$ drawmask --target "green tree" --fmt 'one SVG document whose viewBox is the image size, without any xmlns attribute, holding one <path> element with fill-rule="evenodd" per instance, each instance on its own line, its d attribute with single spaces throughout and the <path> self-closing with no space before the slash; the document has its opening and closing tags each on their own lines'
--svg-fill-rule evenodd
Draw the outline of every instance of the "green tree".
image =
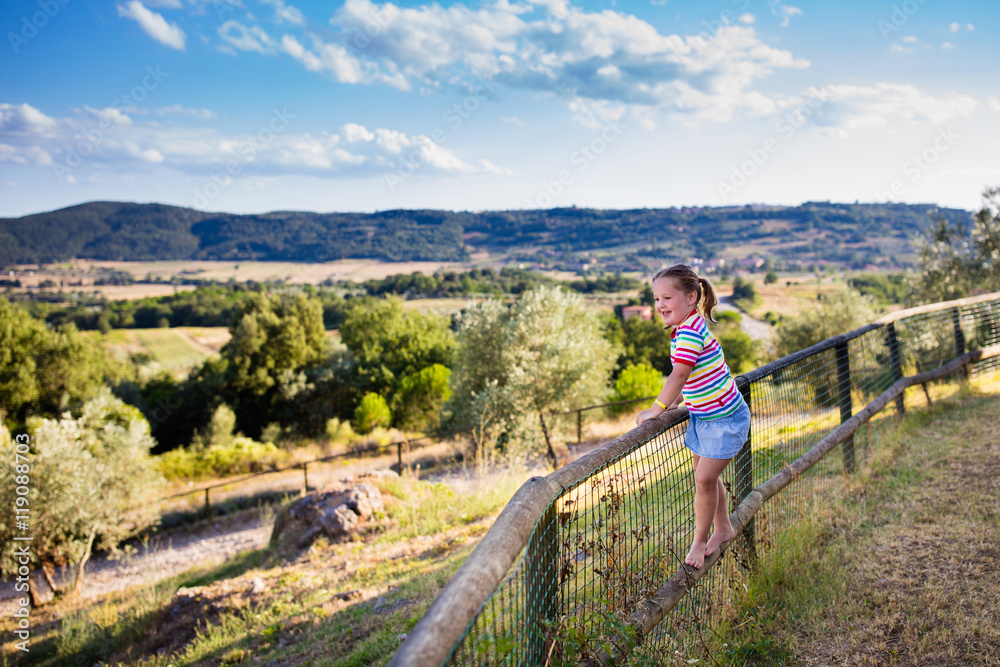
<svg viewBox="0 0 1000 667">
<path fill-rule="evenodd" d="M 660 371 L 644 363 L 630 365 L 622 371 L 613 386 L 611 402 L 631 400 L 658 395 L 663 385 L 664 379 Z M 621 414 L 635 411 L 634 404 L 615 407 L 614 414 Z"/>
<path fill-rule="evenodd" d="M 526 292 L 509 308 L 498 300 L 489 300 L 469 308 L 461 317 L 453 379 L 454 394 L 448 404 L 458 425 L 485 428 L 513 454 L 526 454 L 541 445 L 539 416 L 600 401 L 607 394 L 609 377 L 618 352 L 602 334 L 599 316 L 585 306 L 580 296 L 562 289 L 543 286 Z M 556 459 L 551 440 L 546 438 L 550 457 Z"/>
<path fill-rule="evenodd" d="M 23 424 L 30 414 L 53 416 L 69 407 L 78 407 L 82 402 L 94 397 L 107 379 L 122 379 L 126 374 L 122 365 L 113 362 L 98 338 L 86 339 L 71 323 L 52 330 L 20 308 L 0 297 L 0 411 L 5 412 L 11 428 Z"/>
<path fill-rule="evenodd" d="M 74 562 L 77 574 L 73 592 L 78 595 L 84 579 L 84 567 L 94 549 L 116 550 L 119 544 L 153 524 L 158 518 L 155 504 L 148 501 L 161 493 L 163 480 L 156 471 L 149 451 L 154 443 L 148 423 L 137 409 L 115 398 L 106 387 L 94 398 L 84 404 L 79 417 L 64 416 L 57 420 L 33 417 L 29 424 L 31 466 L 28 499 L 31 514 L 32 550 L 50 579 L 55 566 Z M 0 423 L 0 474 L 12 481 L 18 473 L 9 432 Z M 0 517 L 0 542 L 14 544 L 13 512 Z M 17 563 L 9 549 L 0 556 L 0 570 L 8 576 L 17 570 Z M 15 502 L 15 484 L 0 485 L 0 502 L 5 507 L 13 507 Z"/>
<path fill-rule="evenodd" d="M 828 338 L 848 332 L 872 322 L 878 315 L 874 300 L 851 289 L 844 289 L 824 297 L 818 306 L 805 310 L 796 317 L 783 320 L 776 330 L 778 341 L 777 345 L 779 356 L 784 356 L 811 346 Z"/>
<path fill-rule="evenodd" d="M 437 429 L 439 424 L 439 414 L 442 406 L 450 397 L 452 392 L 449 386 L 450 369 L 440 364 L 433 364 L 416 373 L 405 376 L 401 380 L 399 389 L 393 399 L 392 407 L 398 426 L 405 429 L 429 432 Z"/>
<path fill-rule="evenodd" d="M 777 273 L 773 270 L 769 270 L 766 274 L 764 279 L 764 283 L 770 285 L 768 284 L 773 284 L 777 282 L 779 278 Z"/>
<path fill-rule="evenodd" d="M 361 434 L 367 434 L 379 427 L 387 428 L 390 424 L 393 417 L 386 401 L 380 394 L 368 393 L 362 399 L 356 409 L 354 417 L 355 430 Z"/>
<path fill-rule="evenodd" d="M 362 299 L 352 301 L 340 332 L 341 339 L 357 360 L 358 385 L 361 390 L 390 395 L 397 391 L 401 378 L 434 364 L 450 366 L 454 348 L 454 338 L 444 317 L 412 311 L 404 311 L 402 301 L 396 298 L 384 300 Z"/>
<path fill-rule="evenodd" d="M 757 344 L 747 333 L 743 332 L 738 323 L 728 322 L 721 322 L 713 333 L 722 348 L 726 363 L 733 375 L 745 373 L 755 368 L 759 360 L 760 352 Z"/>
<path fill-rule="evenodd" d="M 817 307 L 806 310 L 796 317 L 784 320 L 776 329 L 778 339 L 777 348 L 780 357 L 809 347 L 828 338 L 848 332 L 872 322 L 877 316 L 873 299 L 847 288 L 826 296 Z M 835 351 L 831 349 L 822 353 L 813 363 L 831 370 L 827 373 L 810 373 L 808 383 L 812 389 L 817 407 L 827 407 L 833 404 L 837 383 Z"/>
<path fill-rule="evenodd" d="M 733 302 L 745 311 L 751 310 L 756 304 L 758 297 L 755 285 L 752 281 L 737 275 L 733 282 L 733 292 L 732 296 Z"/>
<path fill-rule="evenodd" d="M 964 224 L 950 225 L 944 216 L 939 216 L 923 238 L 917 240 L 916 244 L 923 269 L 911 282 L 909 300 L 915 304 L 951 300 L 975 294 L 1000 290 L 1000 187 L 986 188 L 983 194 L 983 206 L 973 217 L 971 229 Z"/>
<path fill-rule="evenodd" d="M 258 436 L 265 424 L 276 421 L 275 414 L 285 399 L 282 392 L 288 393 L 287 385 L 303 370 L 320 364 L 326 356 L 327 341 L 322 321 L 322 309 L 318 301 L 299 294 L 292 298 L 271 297 L 261 294 L 252 294 L 243 301 L 230 329 L 231 339 L 220 351 L 227 363 L 226 376 L 240 430 Z"/>
</svg>

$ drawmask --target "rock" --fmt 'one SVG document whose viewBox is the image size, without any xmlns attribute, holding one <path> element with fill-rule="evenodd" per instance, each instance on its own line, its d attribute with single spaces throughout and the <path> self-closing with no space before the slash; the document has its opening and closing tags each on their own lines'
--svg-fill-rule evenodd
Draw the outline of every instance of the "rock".
<svg viewBox="0 0 1000 667">
<path fill-rule="evenodd" d="M 266 583 L 262 578 L 258 577 L 254 577 L 251 581 L 251 586 L 247 591 L 251 594 L 259 594 L 267 591 L 269 588 Z"/>
<path fill-rule="evenodd" d="M 384 512 L 384 505 L 379 490 L 375 487 L 366 483 L 361 483 L 351 490 L 351 494 L 346 502 L 347 506 L 364 520 L 369 520 L 373 515 L 375 511 Z"/>
<path fill-rule="evenodd" d="M 396 640 L 398 641 L 402 641 L 406 639 L 407 638 L 407 634 L 406 633 L 402 633 L 402 634 L 397 635 Z"/>
<path fill-rule="evenodd" d="M 311 493 L 280 512 L 275 522 L 271 537 L 271 545 L 305 548 L 321 535 L 333 541 L 343 541 L 359 530 L 375 513 L 384 511 L 384 505 L 379 490 L 373 485 L 362 483 L 350 488 Z"/>
</svg>

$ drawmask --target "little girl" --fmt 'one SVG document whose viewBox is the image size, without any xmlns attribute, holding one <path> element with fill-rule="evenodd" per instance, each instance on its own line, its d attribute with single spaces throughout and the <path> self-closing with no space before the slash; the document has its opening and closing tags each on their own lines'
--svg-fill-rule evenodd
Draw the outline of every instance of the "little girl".
<svg viewBox="0 0 1000 667">
<path fill-rule="evenodd" d="M 729 517 L 725 487 L 719 476 L 729 462 L 741 449 L 749 432 L 750 410 L 737 388 L 724 359 L 722 349 L 707 327 L 705 320 L 715 323 L 712 312 L 718 301 L 711 283 L 698 275 L 688 265 L 676 264 L 658 272 L 652 282 L 655 306 L 664 321 L 664 328 L 672 327 L 670 356 L 672 370 L 653 407 L 639 413 L 636 422 L 640 424 L 680 404 L 682 395 L 689 412 L 690 423 L 685 438 L 685 445 L 692 450 L 696 486 L 695 501 L 695 534 L 693 543 L 685 563 L 700 569 L 706 557 L 735 536 Z M 715 530 L 709 540 L 709 529 L 713 522 Z M 697 311 L 699 304 L 704 317 Z"/>
</svg>

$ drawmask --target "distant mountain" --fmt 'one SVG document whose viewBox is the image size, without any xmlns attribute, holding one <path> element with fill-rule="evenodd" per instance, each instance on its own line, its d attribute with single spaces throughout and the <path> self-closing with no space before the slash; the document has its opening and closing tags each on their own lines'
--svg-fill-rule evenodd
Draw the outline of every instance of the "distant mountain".
<svg viewBox="0 0 1000 667">
<path fill-rule="evenodd" d="M 573 208 L 482 212 L 457 212 L 426 210 L 392 210 L 372 214 L 348 213 L 275 212 L 258 215 L 219 214 L 166 205 L 116 202 L 93 202 L 54 211 L 15 218 L 0 218 L 0 265 L 55 262 L 76 258 L 103 260 L 163 260 L 167 259 L 325 261 L 347 258 L 372 258 L 391 261 L 465 260 L 473 249 L 549 257 L 563 252 L 613 248 L 632 253 L 665 252 L 710 258 L 735 245 L 759 255 L 864 262 L 866 258 L 912 252 L 907 240 L 927 227 L 932 213 L 955 221 L 968 218 L 968 211 L 923 205 L 810 202 L 797 206 L 692 207 L 660 209 L 606 210 Z"/>
</svg>

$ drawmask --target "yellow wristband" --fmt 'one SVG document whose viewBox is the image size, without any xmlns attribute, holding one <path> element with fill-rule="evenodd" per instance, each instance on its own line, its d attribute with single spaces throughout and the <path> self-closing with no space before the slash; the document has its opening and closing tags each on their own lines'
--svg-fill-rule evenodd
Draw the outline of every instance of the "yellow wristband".
<svg viewBox="0 0 1000 667">
<path fill-rule="evenodd" d="M 667 410 L 667 406 L 665 405 L 657 399 L 654 402 L 655 404 L 659 406 L 665 410 Z"/>
</svg>

